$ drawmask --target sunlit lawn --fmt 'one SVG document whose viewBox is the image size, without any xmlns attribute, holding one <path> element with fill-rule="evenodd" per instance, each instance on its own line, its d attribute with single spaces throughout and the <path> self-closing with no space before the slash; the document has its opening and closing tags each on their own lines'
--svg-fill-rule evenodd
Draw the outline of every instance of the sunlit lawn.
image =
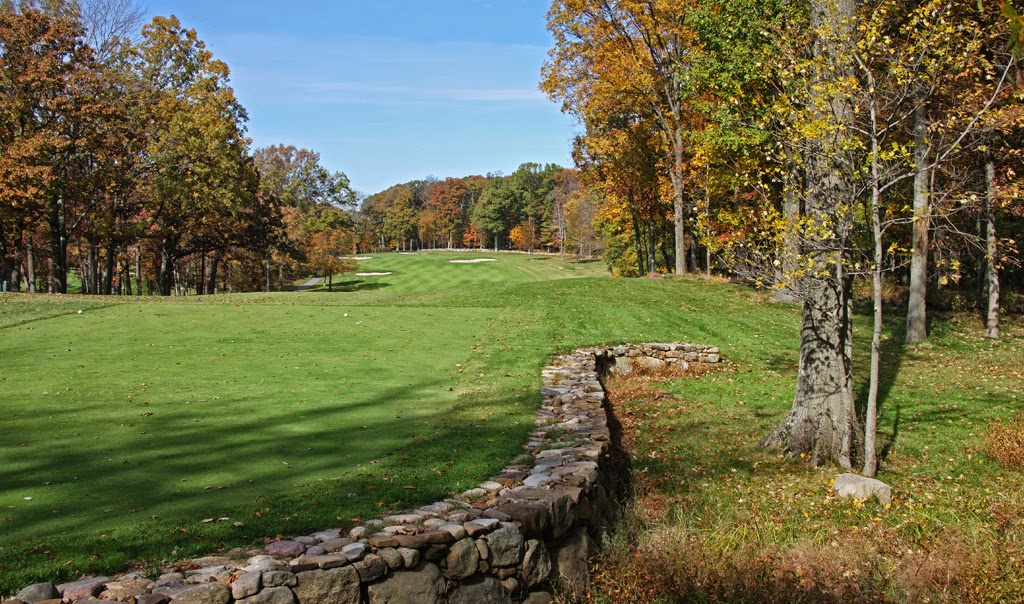
<svg viewBox="0 0 1024 604">
<path fill-rule="evenodd" d="M 669 387 L 679 399 L 639 403 L 636 471 L 655 482 L 677 527 L 730 538 L 753 532 L 773 538 L 824 540 L 835 517 L 870 526 L 877 513 L 822 504 L 829 475 L 757 450 L 753 444 L 785 414 L 793 399 L 799 312 L 748 288 L 697 279 L 610 279 L 600 263 L 563 262 L 556 257 L 475 253 L 374 254 L 358 271 L 393 273 L 377 277 L 335 276 L 336 291 L 158 299 L 0 296 L 0 559 L 0 594 L 40 579 L 113 572 L 131 562 L 149 565 L 249 544 L 263 536 L 302 534 L 439 498 L 475 485 L 498 470 L 517 453 L 531 428 L 539 396 L 540 368 L 557 352 L 587 345 L 678 340 L 718 345 L 733 369 Z M 1017 500 L 1020 474 L 995 467 L 985 452 L 983 428 L 989 417 L 1011 417 L 1020 413 L 1020 325 L 1011 321 L 1002 344 L 982 341 L 975 316 L 936 318 L 933 344 L 907 349 L 900 346 L 899 319 L 893 314 L 888 333 L 881 441 L 887 448 L 885 476 L 900 492 L 894 511 L 878 520 L 906 535 L 922 535 L 961 516 L 979 527 L 993 519 L 990 507 L 972 511 L 968 489 L 990 489 L 993 497 Z M 866 317 L 858 318 L 858 368 L 865 367 Z M 777 527 L 749 509 L 784 509 Z M 495 263 L 451 264 L 450 259 L 492 257 Z M 955 502 L 936 511 L 927 495 Z"/>
</svg>

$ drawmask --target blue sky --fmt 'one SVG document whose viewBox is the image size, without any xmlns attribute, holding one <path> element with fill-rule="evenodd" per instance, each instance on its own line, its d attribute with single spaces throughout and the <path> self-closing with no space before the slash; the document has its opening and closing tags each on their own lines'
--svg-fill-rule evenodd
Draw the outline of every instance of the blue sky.
<svg viewBox="0 0 1024 604">
<path fill-rule="evenodd" d="M 216 57 L 227 62 L 232 71 L 232 85 L 249 114 L 249 133 L 256 147 L 279 143 L 319 150 L 324 166 L 347 173 L 357 191 L 370 195 L 396 183 L 427 177 L 464 176 L 499 171 L 508 173 L 526 161 L 571 165 L 570 148 L 576 125 L 537 89 L 540 68 L 552 43 L 544 26 L 549 0 L 345 0 L 334 2 L 248 0 L 150 0 L 147 4 L 150 16 L 175 14 L 204 40 Z"/>
</svg>

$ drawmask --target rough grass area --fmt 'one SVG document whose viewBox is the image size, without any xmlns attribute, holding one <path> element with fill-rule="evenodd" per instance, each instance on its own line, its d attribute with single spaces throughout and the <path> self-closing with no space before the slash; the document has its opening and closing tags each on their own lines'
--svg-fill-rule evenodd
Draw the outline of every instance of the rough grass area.
<svg viewBox="0 0 1024 604">
<path fill-rule="evenodd" d="M 1007 427 L 1020 427 L 1024 349 L 1020 321 L 1008 322 L 1001 342 L 985 341 L 979 319 L 961 314 L 934 319 L 931 344 L 902 348 L 901 317 L 893 317 L 885 347 L 883 404 L 880 436 L 885 462 L 879 477 L 894 486 L 894 501 L 887 509 L 876 503 L 835 499 L 827 491 L 838 470 L 814 469 L 799 460 L 784 459 L 755 445 L 781 418 L 789 404 L 796 367 L 796 342 L 765 323 L 759 337 L 779 343 L 775 353 L 737 359 L 727 370 L 675 379 L 621 380 L 612 384 L 614 407 L 622 422 L 636 480 L 636 498 L 615 538 L 595 563 L 597 582 L 590 599 L 595 602 L 1024 602 L 1024 475 L 1019 464 L 1008 467 L 998 461 L 1020 441 Z"/>
</svg>

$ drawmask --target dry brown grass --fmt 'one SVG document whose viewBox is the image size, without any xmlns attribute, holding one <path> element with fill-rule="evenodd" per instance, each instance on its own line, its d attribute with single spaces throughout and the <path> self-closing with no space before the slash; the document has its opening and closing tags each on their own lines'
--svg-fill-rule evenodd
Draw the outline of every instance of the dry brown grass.
<svg viewBox="0 0 1024 604">
<path fill-rule="evenodd" d="M 1007 467 L 1024 467 L 1024 418 L 1014 420 L 994 420 L 988 424 L 986 438 L 989 449 L 989 453 Z"/>
</svg>

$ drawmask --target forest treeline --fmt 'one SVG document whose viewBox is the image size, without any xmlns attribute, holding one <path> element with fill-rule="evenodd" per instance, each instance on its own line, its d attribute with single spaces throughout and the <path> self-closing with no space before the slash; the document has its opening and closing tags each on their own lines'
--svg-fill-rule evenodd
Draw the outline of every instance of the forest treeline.
<svg viewBox="0 0 1024 604">
<path fill-rule="evenodd" d="M 214 57 L 194 30 L 185 28 L 175 17 L 157 17 L 143 27 L 140 8 L 131 0 L 8 1 L 0 3 L 0 258 L 6 289 L 66 293 L 71 280 L 86 294 L 161 295 L 239 291 L 280 290 L 302 276 L 352 271 L 352 255 L 373 250 L 473 247 L 571 252 L 587 258 L 599 253 L 601 244 L 592 227 L 598 200 L 578 182 L 575 171 L 552 165 L 524 164 L 511 174 L 423 180 L 397 185 L 365 199 L 356 194 L 345 174 L 325 169 L 316 151 L 275 144 L 254 150 L 246 134 L 247 113 L 230 86 L 228 65 Z"/>
</svg>

